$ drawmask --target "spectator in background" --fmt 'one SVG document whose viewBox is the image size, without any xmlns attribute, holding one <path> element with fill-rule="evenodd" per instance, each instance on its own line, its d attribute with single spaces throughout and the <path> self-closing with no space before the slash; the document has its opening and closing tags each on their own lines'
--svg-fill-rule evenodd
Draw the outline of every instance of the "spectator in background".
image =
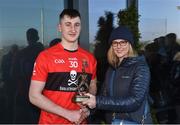
<svg viewBox="0 0 180 125">
<path fill-rule="evenodd" d="M 165 37 L 165 47 L 167 54 L 167 62 L 168 62 L 166 66 L 167 77 L 164 77 L 168 80 L 166 80 L 168 84 L 167 83 L 168 88 L 166 92 L 170 95 L 170 100 L 171 98 L 170 102 L 171 100 L 170 106 L 174 107 L 174 106 L 176 102 L 174 102 L 174 98 L 173 93 L 176 87 L 174 89 L 173 85 L 173 81 L 171 79 L 171 71 L 174 64 L 174 60 L 173 59 L 176 53 L 178 53 L 180 50 L 180 46 L 177 42 L 177 37 L 175 33 L 168 33 Z M 175 123 L 176 121 L 176 116 L 177 118 L 176 113 L 174 108 L 168 111 L 168 123 Z"/>
<path fill-rule="evenodd" d="M 176 53 L 173 59 L 172 66 L 171 70 L 170 75 L 172 86 L 172 93 L 173 93 L 172 95 L 174 104 L 176 111 L 177 117 L 174 123 L 179 124 L 180 122 L 180 51 Z"/>
<path fill-rule="evenodd" d="M 6 113 L 4 114 L 7 119 L 6 123 L 12 124 L 13 122 L 13 118 L 14 104 L 14 100 L 15 96 L 13 95 L 15 95 L 16 85 L 14 81 L 15 79 L 13 73 L 14 68 L 16 67 L 15 62 L 16 57 L 19 50 L 18 45 L 14 44 L 13 44 L 10 49 L 8 53 L 2 57 L 1 67 L 2 71 L 2 80 L 4 83 L 4 87 L 6 94 L 7 103 L 6 108 Z"/>
<path fill-rule="evenodd" d="M 180 51 L 180 46 L 177 42 L 177 37 L 175 33 L 170 33 L 166 35 L 165 38 L 165 45 L 168 57 L 170 64 L 173 60 L 173 58 L 178 51 Z"/>
<path fill-rule="evenodd" d="M 51 47 L 61 42 L 61 39 L 60 38 L 56 38 L 54 39 L 49 43 L 49 47 Z"/>
<path fill-rule="evenodd" d="M 17 58 L 16 65 L 15 73 L 16 79 L 17 89 L 16 94 L 14 118 L 14 123 L 25 123 L 30 124 L 37 123 L 39 116 L 39 109 L 31 104 L 29 101 L 28 95 L 30 82 L 31 77 L 35 60 L 38 55 L 44 48 L 44 47 L 39 41 L 38 43 L 39 38 L 37 29 L 31 28 L 27 30 L 26 34 L 28 45 L 28 46 L 21 50 L 20 51 Z"/>
<path fill-rule="evenodd" d="M 161 37 L 155 39 L 153 43 L 148 44 L 145 48 L 146 48 L 146 57 L 150 68 L 151 74 L 151 76 L 150 93 L 154 101 L 154 105 L 157 109 L 158 110 L 163 110 L 159 112 L 156 115 L 159 122 L 160 123 L 164 122 L 169 123 L 175 123 L 176 119 L 176 113 L 173 107 L 174 107 L 175 102 L 174 104 L 173 98 L 176 96 L 173 96 L 175 91 L 176 91 L 177 87 L 174 88 L 172 82 L 171 77 L 173 76 L 172 73 L 173 61 L 174 54 L 178 52 L 180 48 L 178 43 L 176 41 L 176 34 L 174 33 L 170 33 L 165 36 L 161 36 Z"/>
</svg>

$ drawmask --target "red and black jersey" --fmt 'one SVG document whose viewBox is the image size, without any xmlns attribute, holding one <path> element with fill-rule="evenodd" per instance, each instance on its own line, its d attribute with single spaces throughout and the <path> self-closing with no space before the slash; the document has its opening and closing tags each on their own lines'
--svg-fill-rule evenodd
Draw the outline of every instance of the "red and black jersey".
<svg viewBox="0 0 180 125">
<path fill-rule="evenodd" d="M 79 47 L 76 51 L 69 51 L 64 49 L 61 44 L 57 44 L 57 45 L 47 49 L 40 53 L 34 65 L 33 75 L 32 76 L 32 80 L 36 80 L 45 82 L 45 87 L 43 91 L 43 94 L 48 98 L 57 104 L 64 108 L 71 110 L 76 110 L 80 108 L 77 104 L 72 102 L 72 98 L 75 94 L 77 90 L 78 82 L 78 78 L 81 73 L 82 75 L 82 69 L 83 61 L 86 61 L 87 65 L 86 63 L 85 71 L 87 75 L 87 82 L 89 85 L 91 80 L 95 79 L 96 75 L 96 63 L 97 63 L 93 55 L 90 53 Z M 41 124 L 45 123 L 48 124 L 54 124 L 58 123 L 65 124 L 71 124 L 71 122 L 64 118 L 47 112 L 43 110 L 42 109 L 39 123 Z"/>
</svg>

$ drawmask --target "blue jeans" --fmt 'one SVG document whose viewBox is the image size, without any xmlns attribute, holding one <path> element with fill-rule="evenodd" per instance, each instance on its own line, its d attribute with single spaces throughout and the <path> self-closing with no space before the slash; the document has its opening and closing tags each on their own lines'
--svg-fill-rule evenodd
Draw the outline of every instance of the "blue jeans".
<svg viewBox="0 0 180 125">
<path fill-rule="evenodd" d="M 119 119 L 113 119 L 111 124 L 114 125 L 118 125 L 116 124 L 121 125 L 126 125 L 131 124 L 136 125 L 140 124 L 138 122 L 129 120 Z"/>
</svg>

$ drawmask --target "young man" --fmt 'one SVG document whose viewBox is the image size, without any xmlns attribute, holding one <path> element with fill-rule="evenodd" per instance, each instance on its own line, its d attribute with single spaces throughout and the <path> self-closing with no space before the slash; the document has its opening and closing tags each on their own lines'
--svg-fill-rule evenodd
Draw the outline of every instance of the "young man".
<svg viewBox="0 0 180 125">
<path fill-rule="evenodd" d="M 75 123 L 77 124 L 82 123 L 86 123 L 86 118 L 89 114 L 88 108 L 81 106 L 81 104 L 75 103 L 72 100 L 77 91 L 78 81 L 79 76 L 83 73 L 82 70 L 83 60 L 86 64 L 85 70 L 87 74 L 87 81 L 89 85 L 89 92 L 95 95 L 96 93 L 96 61 L 93 55 L 81 48 L 78 44 L 78 38 L 80 34 L 81 28 L 81 19 L 80 15 L 78 11 L 73 9 L 64 9 L 60 16 L 59 30 L 62 35 L 62 41 L 56 45 L 40 53 L 34 65 L 34 71 L 33 71 L 29 94 L 30 101 L 35 105 L 42 109 L 39 121 L 40 124 L 71 124 Z"/>
</svg>

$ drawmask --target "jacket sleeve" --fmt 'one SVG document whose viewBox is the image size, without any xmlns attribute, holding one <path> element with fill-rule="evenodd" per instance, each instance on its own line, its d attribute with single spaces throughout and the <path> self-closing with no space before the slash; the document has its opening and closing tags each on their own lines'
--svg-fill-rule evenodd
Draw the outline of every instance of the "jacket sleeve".
<svg viewBox="0 0 180 125">
<path fill-rule="evenodd" d="M 148 92 L 149 88 L 150 74 L 148 66 L 145 64 L 141 64 L 143 63 L 139 64 L 138 64 L 135 70 L 135 73 L 133 77 L 133 80 L 130 87 L 130 91 L 128 95 L 129 96 L 123 97 L 119 97 L 101 96 L 97 96 L 96 99 L 96 107 L 99 109 L 109 110 L 119 112 L 131 112 L 136 111 L 140 107 L 144 100 L 146 95 Z"/>
</svg>

